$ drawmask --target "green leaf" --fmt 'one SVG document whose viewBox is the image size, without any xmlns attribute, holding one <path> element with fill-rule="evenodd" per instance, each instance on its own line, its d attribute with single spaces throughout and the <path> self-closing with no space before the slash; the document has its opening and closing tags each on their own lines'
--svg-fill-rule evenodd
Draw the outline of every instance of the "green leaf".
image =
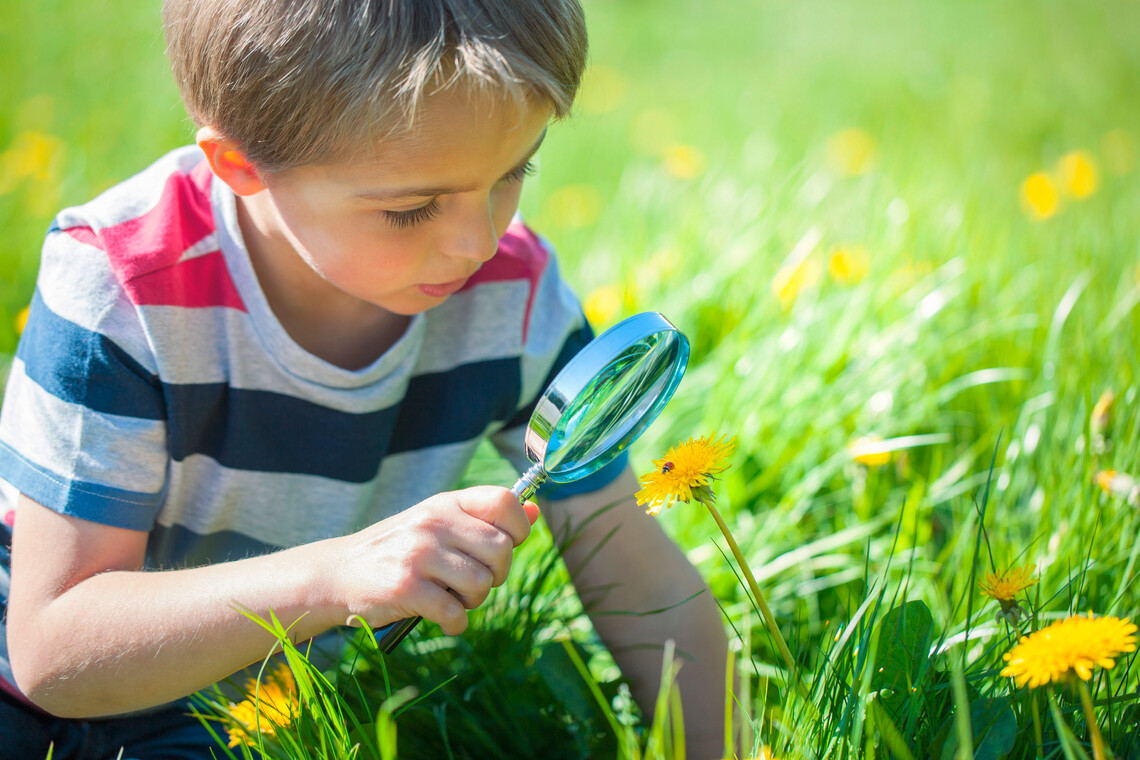
<svg viewBox="0 0 1140 760">
<path fill-rule="evenodd" d="M 598 707 L 582 677 L 564 646 L 557 642 L 545 646 L 535 664 L 536 669 L 561 705 L 581 722 L 596 718 L 598 714 Z M 570 644 L 577 649 L 577 644 Z M 584 654 L 579 650 L 579 656 Z"/>
<path fill-rule="evenodd" d="M 911 601 L 890 610 L 881 620 L 875 667 L 871 685 L 873 690 L 890 689 L 897 694 L 909 693 L 917 685 L 919 677 L 929 658 L 929 649 L 933 634 L 933 621 L 930 611 L 922 601 Z"/>
<path fill-rule="evenodd" d="M 973 740 L 973 756 L 975 760 L 1002 760 L 1013 750 L 1018 729 L 1016 718 L 1007 698 L 979 698 L 970 703 L 970 718 Z M 955 760 L 960 744 L 958 738 L 954 732 L 950 732 L 940 754 L 941 760 Z"/>
</svg>

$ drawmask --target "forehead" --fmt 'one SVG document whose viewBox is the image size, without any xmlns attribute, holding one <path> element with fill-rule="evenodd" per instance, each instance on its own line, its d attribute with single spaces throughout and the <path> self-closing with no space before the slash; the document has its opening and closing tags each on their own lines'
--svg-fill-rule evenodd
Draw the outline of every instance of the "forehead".
<svg viewBox="0 0 1140 760">
<path fill-rule="evenodd" d="M 508 172 L 527 159 L 540 141 L 552 112 L 551 107 L 535 99 L 518 100 L 496 94 L 455 87 L 425 95 L 411 125 L 370 142 L 332 162 L 286 170 L 277 180 L 283 184 L 293 179 L 323 179 L 374 184 L 379 191 L 388 186 L 458 187 L 483 185 Z"/>
</svg>

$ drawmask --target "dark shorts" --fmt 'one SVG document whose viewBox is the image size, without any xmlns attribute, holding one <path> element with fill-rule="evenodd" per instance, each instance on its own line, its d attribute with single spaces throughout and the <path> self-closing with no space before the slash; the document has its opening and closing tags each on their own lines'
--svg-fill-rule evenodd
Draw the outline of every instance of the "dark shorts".
<svg viewBox="0 0 1140 760">
<path fill-rule="evenodd" d="M 80 720 L 58 718 L 30 709 L 0 689 L 0 760 L 44 760 L 51 745 L 53 760 L 115 760 L 122 749 L 122 760 L 209 760 L 216 757 L 225 757 L 225 753 L 206 728 L 191 714 L 187 701 L 154 712 L 119 718 Z"/>
</svg>

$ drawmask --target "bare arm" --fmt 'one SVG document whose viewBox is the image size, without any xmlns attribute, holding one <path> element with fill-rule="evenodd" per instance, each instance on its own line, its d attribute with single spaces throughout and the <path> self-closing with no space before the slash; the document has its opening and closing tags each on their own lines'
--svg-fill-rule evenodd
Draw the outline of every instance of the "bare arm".
<svg viewBox="0 0 1140 760">
<path fill-rule="evenodd" d="M 12 579 L 8 615 L 8 642 L 13 671 L 22 690 L 42 708 L 64 717 L 94 717 L 145 708 L 190 694 L 265 656 L 274 640 L 235 608 L 239 606 L 267 618 L 270 608 L 287 626 L 297 620 L 295 639 L 304 640 L 359 615 L 375 627 L 403 618 L 422 614 L 452 635 L 466 628 L 466 610 L 480 605 L 491 589 L 505 581 L 513 547 L 526 538 L 537 511 L 522 508 L 508 490 L 488 487 L 443 494 L 350 536 L 320 541 L 259 557 L 184 570 L 142 571 L 147 534 L 66 517 L 21 496 L 13 538 Z"/>
<path fill-rule="evenodd" d="M 663 644 L 673 638 L 681 665 L 678 677 L 684 711 L 686 742 L 690 756 L 700 760 L 723 757 L 723 714 L 727 641 L 719 610 L 699 574 L 657 522 L 635 503 L 636 480 L 628 470 L 614 483 L 594 494 L 548 503 L 543 509 L 555 537 L 580 525 L 599 509 L 618 501 L 618 505 L 586 523 L 580 538 L 563 552 L 575 584 L 591 612 L 592 622 L 626 677 L 630 679 L 633 696 L 650 718 L 660 684 Z M 648 611 L 668 607 L 672 609 L 653 615 L 608 615 L 604 612 Z M 593 557 L 589 556 L 615 527 L 614 533 Z M 702 590 L 701 594 L 678 606 L 679 602 Z"/>
</svg>

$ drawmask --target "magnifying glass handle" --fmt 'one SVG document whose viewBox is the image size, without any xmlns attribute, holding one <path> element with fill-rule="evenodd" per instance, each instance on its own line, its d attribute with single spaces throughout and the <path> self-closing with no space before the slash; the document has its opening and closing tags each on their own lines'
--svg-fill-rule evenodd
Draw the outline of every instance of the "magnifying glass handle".
<svg viewBox="0 0 1140 760">
<path fill-rule="evenodd" d="M 516 482 L 510 491 L 517 497 L 521 504 L 525 504 L 538 490 L 548 477 L 542 463 L 534 463 Z"/>
<path fill-rule="evenodd" d="M 374 631 L 375 638 L 379 648 L 385 654 L 390 654 L 423 618 L 418 616 L 397 621 Z"/>
<path fill-rule="evenodd" d="M 417 617 L 402 619 L 374 631 L 375 638 L 380 649 L 384 654 L 390 654 L 423 618 Z M 511 489 L 513 494 L 524 504 L 530 499 L 546 479 L 546 474 L 541 464 L 534 464 L 515 484 Z"/>
</svg>

